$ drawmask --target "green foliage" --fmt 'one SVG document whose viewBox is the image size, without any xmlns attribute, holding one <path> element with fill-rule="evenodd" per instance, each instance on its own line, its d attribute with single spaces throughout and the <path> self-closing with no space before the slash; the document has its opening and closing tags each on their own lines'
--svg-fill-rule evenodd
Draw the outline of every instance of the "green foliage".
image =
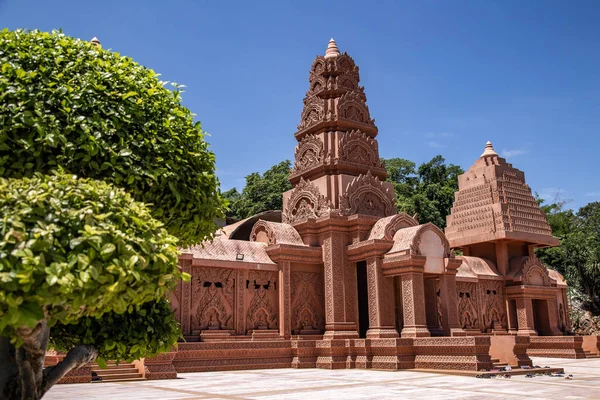
<svg viewBox="0 0 600 400">
<path fill-rule="evenodd" d="M 51 33 L 4 29 L 0 35 L 0 176 L 13 178 L 30 177 L 37 172 L 48 174 L 58 169 L 83 177 L 106 181 L 124 189 L 139 201 L 152 204 L 151 215 L 163 222 L 170 233 L 178 237 L 183 246 L 212 236 L 216 229 L 213 220 L 224 215 L 224 203 L 219 193 L 214 154 L 209 150 L 199 123 L 193 121 L 193 114 L 181 104 L 181 86 L 174 85 L 176 90 L 168 90 L 155 72 L 136 63 L 129 58 L 57 32 Z"/>
<path fill-rule="evenodd" d="M 411 215 L 416 214 L 420 223 L 431 222 L 443 229 L 446 225 L 446 217 L 450 212 L 454 199 L 454 194 L 458 189 L 458 176 L 464 172 L 461 167 L 451 164 L 447 165 L 444 158 L 438 155 L 428 162 L 421 164 L 417 169 L 415 163 L 401 158 L 394 158 L 385 160 L 388 176 L 387 180 L 394 184 L 397 205 L 399 212 L 405 212 Z"/>
<path fill-rule="evenodd" d="M 52 327 L 50 341 L 55 349 L 65 351 L 82 344 L 91 345 L 98 349 L 99 355 L 97 361 L 101 365 L 108 360 L 125 360 L 129 362 L 145 357 L 151 357 L 170 350 L 174 343 L 181 338 L 181 332 L 168 300 L 162 299 L 156 302 L 151 302 L 134 307 L 132 311 L 120 314 L 116 313 L 108 313 L 99 318 L 84 317 L 74 324 L 58 324 Z"/>
<path fill-rule="evenodd" d="M 246 177 L 246 185 L 240 195 L 235 188 L 223 193 L 223 196 L 230 201 L 230 210 L 228 216 L 243 219 L 264 211 L 273 210 L 281 210 L 283 206 L 282 193 L 293 188 L 288 180 L 291 164 L 290 160 L 285 160 L 267 170 L 262 176 L 258 173 L 252 173 Z"/>
<path fill-rule="evenodd" d="M 36 174 L 32 178 L 12 179 L 0 179 L 0 281 L 2 288 L 0 292 L 0 335 L 16 338 L 15 329 L 25 326 L 33 327 L 39 320 L 46 319 L 50 327 L 57 322 L 68 324 L 84 316 L 99 317 L 112 310 L 117 313 L 132 312 L 136 306 L 162 297 L 181 277 L 177 264 L 176 239 L 168 233 L 161 222 L 153 218 L 145 205 L 136 201 L 125 191 L 105 182 L 58 174 L 50 176 Z"/>
<path fill-rule="evenodd" d="M 554 235 L 560 239 L 560 246 L 536 250 L 536 255 L 548 266 L 557 270 L 565 275 L 569 284 L 585 295 L 589 304 L 598 303 L 600 292 L 600 202 L 593 202 L 583 207 L 576 213 L 569 209 L 565 209 L 565 202 L 558 201 L 548 205 L 544 205 L 542 200 L 542 209 L 545 213 Z"/>
</svg>

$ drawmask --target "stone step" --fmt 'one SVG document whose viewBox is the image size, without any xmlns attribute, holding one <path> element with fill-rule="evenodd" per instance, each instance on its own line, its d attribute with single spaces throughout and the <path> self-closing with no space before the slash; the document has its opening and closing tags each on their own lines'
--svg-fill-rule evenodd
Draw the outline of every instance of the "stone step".
<svg viewBox="0 0 600 400">
<path fill-rule="evenodd" d="M 141 380 L 143 375 L 140 373 L 122 373 L 120 374 L 104 375 L 99 375 L 102 379 L 101 383 L 102 382 L 108 382 L 118 380 L 129 379 L 127 380 L 136 379 Z M 95 382 L 97 381 L 92 381 Z"/>
<path fill-rule="evenodd" d="M 138 378 L 131 378 L 111 379 L 104 379 L 100 381 L 92 381 L 92 383 L 106 383 L 123 382 L 140 381 L 144 381 L 147 379 L 140 377 Z"/>
<path fill-rule="evenodd" d="M 137 373 L 137 370 L 134 366 L 133 368 L 129 368 L 109 369 L 104 370 L 102 369 L 92 369 L 92 372 L 94 372 L 101 376 L 120 374 L 127 373 Z"/>
<path fill-rule="evenodd" d="M 494 363 L 496 363 L 500 361 L 500 359 L 496 358 L 491 358 L 491 362 Z"/>
<path fill-rule="evenodd" d="M 108 363 L 106 367 L 107 368 L 102 368 L 97 364 L 91 364 L 91 368 L 94 370 L 107 370 L 112 369 L 135 368 L 135 365 L 131 363 L 121 363 L 117 365 L 118 364 L 112 363 Z"/>
</svg>

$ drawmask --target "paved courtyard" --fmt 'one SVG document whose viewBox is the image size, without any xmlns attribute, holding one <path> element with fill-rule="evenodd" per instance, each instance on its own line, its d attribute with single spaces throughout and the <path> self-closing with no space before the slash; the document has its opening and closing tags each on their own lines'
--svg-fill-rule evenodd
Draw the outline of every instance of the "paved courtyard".
<svg viewBox="0 0 600 400">
<path fill-rule="evenodd" d="M 194 373 L 180 374 L 180 378 L 175 380 L 150 381 L 123 383 L 112 383 L 61 385 L 56 386 L 43 398 L 49 400 L 94 399 L 129 399 L 133 400 L 156 399 L 306 399 L 390 399 L 394 398 L 431 400 L 436 399 L 506 399 L 524 396 L 528 399 L 567 399 L 600 398 L 600 359 L 575 360 L 536 358 L 533 363 L 543 366 L 547 365 L 565 368 L 565 374 L 573 374 L 573 380 L 543 376 L 531 378 L 516 375 L 511 379 L 479 379 L 471 377 L 446 375 L 409 371 L 340 370 L 300 369 L 284 369 Z"/>
</svg>

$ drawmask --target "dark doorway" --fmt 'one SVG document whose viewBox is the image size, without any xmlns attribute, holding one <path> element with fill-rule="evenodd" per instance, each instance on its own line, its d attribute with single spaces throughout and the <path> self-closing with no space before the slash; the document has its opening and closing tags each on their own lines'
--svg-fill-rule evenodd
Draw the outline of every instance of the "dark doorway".
<svg viewBox="0 0 600 400">
<path fill-rule="evenodd" d="M 509 326 L 510 330 L 515 331 L 519 330 L 518 323 L 516 301 L 517 300 L 511 299 L 508 304 L 509 308 Z"/>
<path fill-rule="evenodd" d="M 367 276 L 366 265 L 366 261 L 357 262 L 357 282 L 358 296 L 359 326 L 359 332 L 360 338 L 366 338 L 366 334 L 369 327 L 368 291 Z"/>
<path fill-rule="evenodd" d="M 532 300 L 532 306 L 534 317 L 534 323 L 535 329 L 540 336 L 551 335 L 551 331 L 549 321 L 548 305 L 546 300 Z"/>
</svg>

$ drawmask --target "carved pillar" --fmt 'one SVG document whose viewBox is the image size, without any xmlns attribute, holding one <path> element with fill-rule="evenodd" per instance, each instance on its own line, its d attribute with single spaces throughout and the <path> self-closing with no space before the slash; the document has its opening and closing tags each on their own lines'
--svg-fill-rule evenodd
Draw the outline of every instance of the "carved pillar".
<svg viewBox="0 0 600 400">
<path fill-rule="evenodd" d="M 515 308 L 511 305 L 512 300 L 507 298 L 505 302 L 505 306 L 507 311 L 507 322 L 508 332 L 511 334 L 516 334 L 518 329 L 517 325 L 517 321 L 516 308 Z"/>
<path fill-rule="evenodd" d="M 564 314 L 565 326 L 565 331 L 568 335 L 572 333 L 572 326 L 570 316 L 570 305 L 567 298 L 566 289 L 561 289 L 562 301 Z"/>
<path fill-rule="evenodd" d="M 369 312 L 369 329 L 367 332 L 367 338 L 380 338 L 399 337 L 398 333 L 395 328 L 394 301 L 394 295 L 393 278 L 389 277 L 384 277 L 382 267 L 382 260 L 379 256 L 367 258 L 367 273 Z"/>
<path fill-rule="evenodd" d="M 235 295 L 236 307 L 235 311 L 236 331 L 236 335 L 246 335 L 246 312 L 245 299 L 246 281 L 247 277 L 246 275 L 247 271 L 243 269 L 236 270 L 236 291 Z"/>
<path fill-rule="evenodd" d="M 401 284 L 403 304 L 404 325 L 401 334 L 402 337 L 426 337 L 431 335 L 426 325 L 426 321 L 424 289 L 424 281 L 422 267 L 420 272 L 416 272 L 414 268 L 411 272 L 405 272 L 401 274 Z"/>
<path fill-rule="evenodd" d="M 351 296 L 348 292 L 346 285 L 352 276 L 349 273 L 350 268 L 346 252 L 346 244 L 344 238 L 344 234 L 340 232 L 330 232 L 325 236 L 322 244 L 324 265 L 325 299 L 326 329 L 324 336 L 325 339 L 343 338 L 358 338 L 358 334 L 356 322 L 356 305 L 346 303 L 356 302 L 355 294 Z M 353 287 L 357 287 L 355 281 Z M 356 281 L 355 274 L 353 279 Z"/>
<path fill-rule="evenodd" d="M 525 336 L 537 336 L 537 332 L 535 329 L 533 312 L 532 301 L 530 298 L 516 298 L 517 315 L 518 325 L 518 330 L 517 334 Z"/>
<path fill-rule="evenodd" d="M 191 334 L 191 320 L 190 311 L 192 303 L 191 298 L 191 280 L 193 279 L 193 275 L 189 282 L 182 282 L 181 303 L 181 325 L 182 333 L 184 337 Z M 192 263 L 192 259 L 180 259 L 180 264 L 182 267 L 182 271 L 191 275 Z"/>
<path fill-rule="evenodd" d="M 461 261 L 456 259 L 446 259 L 446 273 L 441 275 L 440 276 L 440 292 L 442 308 L 442 324 L 444 335 L 449 336 L 464 336 L 466 335 L 465 331 L 461 328 L 458 313 L 456 282 L 456 276 L 457 270 L 461 263 Z"/>
<path fill-rule="evenodd" d="M 552 336 L 562 336 L 562 333 L 559 328 L 558 319 L 559 321 L 558 314 L 558 309 L 556 300 L 555 298 L 547 300 L 548 316 L 549 321 L 549 326 Z"/>
<path fill-rule="evenodd" d="M 284 261 L 280 263 L 279 276 L 279 329 L 281 338 L 289 339 L 291 335 L 291 276 L 290 277 L 291 263 L 288 261 Z"/>
<path fill-rule="evenodd" d="M 432 336 L 441 336 L 442 332 L 438 315 L 438 297 L 436 288 L 437 278 L 427 278 L 424 282 L 425 301 L 427 326 Z"/>
</svg>

